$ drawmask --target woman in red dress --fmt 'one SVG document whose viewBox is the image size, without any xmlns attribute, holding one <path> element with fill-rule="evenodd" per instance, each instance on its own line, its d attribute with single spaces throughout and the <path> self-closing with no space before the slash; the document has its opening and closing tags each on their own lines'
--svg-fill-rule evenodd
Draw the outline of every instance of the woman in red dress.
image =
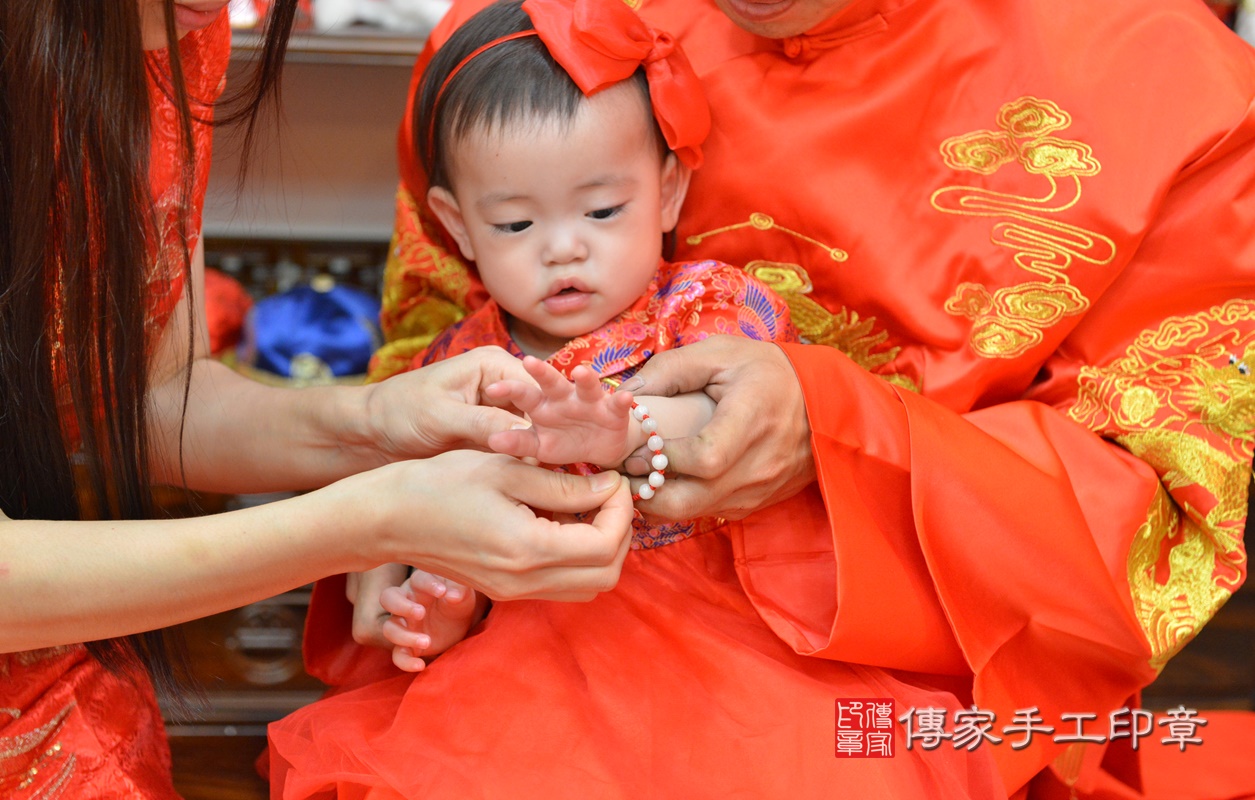
<svg viewBox="0 0 1255 800">
<path fill-rule="evenodd" d="M 400 559 L 434 563 L 497 595 L 588 594 L 617 576 L 630 519 L 626 485 L 514 466 L 512 459 L 470 452 L 423 459 L 456 444 L 474 444 L 516 417 L 475 406 L 482 383 L 525 372 L 505 353 L 484 353 L 419 373 L 396 392 L 351 388 L 309 393 L 260 387 L 203 358 L 198 296 L 203 264 L 199 217 L 209 165 L 211 121 L 223 86 L 230 44 L 224 0 L 94 0 L 90 2 L 11 1 L 0 4 L 0 381 L 0 796 L 8 798 L 174 798 L 169 758 L 150 674 L 167 691 L 175 684 L 160 627 L 249 603 L 332 573 Z M 328 487 L 270 507 L 188 520 L 153 521 L 150 489 L 155 482 L 230 492 Z M 560 569 L 522 580 L 479 565 L 450 512 L 466 504 L 515 515 L 517 530 L 481 540 L 488 548 L 523 556 Z M 248 120 L 276 79 L 294 2 L 277 2 L 258 84 L 243 97 L 238 117 Z M 607 505 L 593 524 L 573 526 L 571 544 L 553 540 L 553 523 L 538 520 L 519 501 L 574 510 Z M 416 494 L 415 486 L 440 486 L 436 496 Z M 355 536 L 340 535 L 352 518 Z M 551 499 L 571 489 L 569 503 Z"/>
</svg>

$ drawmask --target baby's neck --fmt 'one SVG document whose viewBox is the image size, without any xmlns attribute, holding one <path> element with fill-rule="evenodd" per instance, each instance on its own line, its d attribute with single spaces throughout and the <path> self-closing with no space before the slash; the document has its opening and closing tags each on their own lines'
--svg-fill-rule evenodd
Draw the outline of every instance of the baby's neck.
<svg viewBox="0 0 1255 800">
<path fill-rule="evenodd" d="M 521 326 L 517 322 L 512 316 L 505 314 L 507 330 L 512 340 L 522 353 L 541 359 L 546 360 L 568 343 L 569 340 L 561 340 L 557 337 L 546 334 L 548 340 L 542 341 L 530 328 Z"/>
</svg>

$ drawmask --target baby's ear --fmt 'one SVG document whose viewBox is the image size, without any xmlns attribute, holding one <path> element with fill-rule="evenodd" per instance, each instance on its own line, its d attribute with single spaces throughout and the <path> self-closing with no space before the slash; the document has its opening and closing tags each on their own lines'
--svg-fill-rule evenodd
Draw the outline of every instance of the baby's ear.
<svg viewBox="0 0 1255 800">
<path fill-rule="evenodd" d="M 674 152 L 668 152 L 663 161 L 661 177 L 661 228 L 665 233 L 672 230 L 677 226 L 679 214 L 688 190 L 692 173 L 691 169 L 680 162 Z"/>
<path fill-rule="evenodd" d="M 456 198 L 448 189 L 437 186 L 432 186 L 427 193 L 427 202 L 432 211 L 457 243 L 462 254 L 467 260 L 474 261 L 475 257 L 470 239 L 467 233 L 467 227 Z"/>
</svg>

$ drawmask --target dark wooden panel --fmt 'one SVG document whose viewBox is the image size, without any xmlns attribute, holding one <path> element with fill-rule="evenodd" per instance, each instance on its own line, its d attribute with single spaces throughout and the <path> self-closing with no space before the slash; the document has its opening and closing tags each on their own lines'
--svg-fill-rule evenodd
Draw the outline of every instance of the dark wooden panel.
<svg viewBox="0 0 1255 800">
<path fill-rule="evenodd" d="M 200 726 L 196 731 L 176 727 L 171 730 L 170 742 L 174 763 L 175 786 L 186 800 L 266 800 L 268 796 L 268 784 L 254 771 L 254 762 L 265 746 L 264 732 L 258 735 L 258 731 L 246 731 L 243 736 L 235 728 Z M 235 735 L 225 735 L 233 730 Z"/>
<path fill-rule="evenodd" d="M 304 672 L 301 660 L 301 636 L 309 598 L 308 588 L 179 626 L 187 642 L 193 674 L 204 690 L 204 703 L 194 710 L 191 720 L 167 720 L 174 766 L 175 785 L 186 800 L 265 800 L 268 796 L 267 782 L 257 774 L 254 763 L 265 747 L 265 725 L 319 698 L 325 687 Z"/>
<path fill-rule="evenodd" d="M 1180 705 L 1198 708 L 1235 708 L 1255 710 L 1255 585 L 1248 581 L 1190 643 L 1169 663 L 1156 681 L 1143 694 L 1143 705 L 1149 708 L 1165 708 Z"/>
</svg>

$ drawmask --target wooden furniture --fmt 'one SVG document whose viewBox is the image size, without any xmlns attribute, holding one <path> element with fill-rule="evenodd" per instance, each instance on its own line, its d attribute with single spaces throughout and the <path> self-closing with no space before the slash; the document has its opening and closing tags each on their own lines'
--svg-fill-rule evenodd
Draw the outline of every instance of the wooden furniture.
<svg viewBox="0 0 1255 800">
<path fill-rule="evenodd" d="M 167 722 L 174 764 L 176 787 L 187 800 L 263 800 L 268 796 L 267 783 L 256 773 L 255 762 L 265 746 L 265 725 L 318 698 L 325 687 L 303 671 L 300 651 L 301 633 L 309 596 L 308 590 L 301 590 L 183 625 L 196 679 L 204 686 L 204 700 L 194 719 Z"/>
</svg>

